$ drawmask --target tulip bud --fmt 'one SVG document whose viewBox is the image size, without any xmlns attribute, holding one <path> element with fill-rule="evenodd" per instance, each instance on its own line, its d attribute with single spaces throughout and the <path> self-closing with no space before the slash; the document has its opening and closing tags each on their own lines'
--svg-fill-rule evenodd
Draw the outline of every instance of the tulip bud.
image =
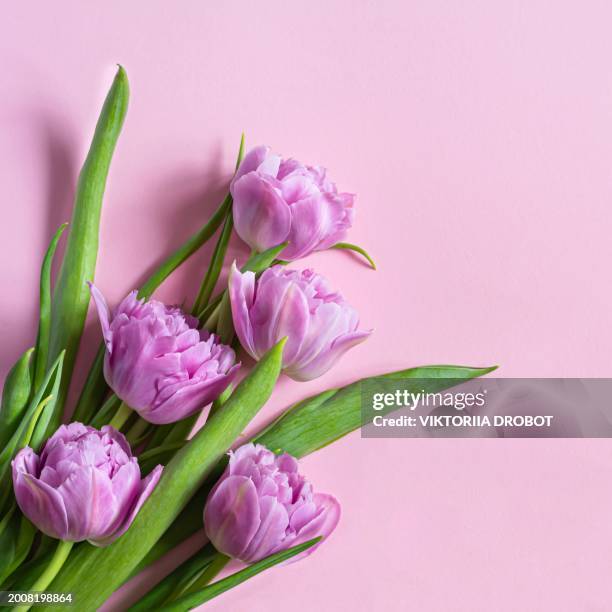
<svg viewBox="0 0 612 612">
<path fill-rule="evenodd" d="M 198 321 L 177 307 L 169 307 L 156 300 L 138 300 L 136 291 L 131 292 L 119 305 L 111 316 L 103 296 L 95 286 L 90 284 L 91 292 L 96 305 L 106 347 L 104 370 L 106 381 L 120 399 L 147 421 L 157 424 L 171 423 L 188 417 L 216 399 L 231 383 L 240 365 L 235 363 L 235 353 L 231 348 L 219 343 L 216 335 L 197 329 Z"/>
<path fill-rule="evenodd" d="M 230 190 L 233 197 L 233 218 L 237 233 L 251 248 L 261 252 L 288 241 L 289 245 L 281 253 L 281 259 L 292 261 L 316 251 L 324 250 L 342 241 L 352 224 L 354 215 L 354 194 L 339 193 L 335 184 L 328 179 L 325 168 L 306 166 L 293 159 L 284 159 L 270 153 L 269 147 L 260 146 L 250 151 L 243 160 L 231 184 Z"/>
<path fill-rule="evenodd" d="M 358 314 L 338 292 L 332 291 L 325 278 L 308 269 L 303 271 L 289 270 L 281 266 L 275 266 L 266 270 L 257 280 L 253 272 L 241 273 L 234 264 L 230 274 L 229 289 L 234 327 L 242 346 L 255 359 L 259 359 L 284 336 L 288 337 L 283 354 L 283 371 L 292 378 L 299 381 L 311 380 L 325 373 L 350 348 L 364 341 L 372 331 L 358 331 L 359 319 Z"/>
<path fill-rule="evenodd" d="M 218 551 L 247 563 L 253 563 L 272 554 L 320 536 L 327 538 L 335 528 L 340 518 L 340 505 L 333 496 L 314 492 L 310 483 L 299 473 L 297 460 L 287 453 L 277 456 L 262 445 L 247 444 L 230 453 L 229 463 L 223 475 L 209 495 L 204 512 L 205 533 Z M 318 544 L 294 559 L 308 555 L 317 548 Z"/>
<path fill-rule="evenodd" d="M 44 533 L 54 538 L 76 542 L 86 540 L 97 546 L 107 546 L 128 529 L 142 505 L 150 495 L 160 478 L 163 468 L 160 464 L 143 481 L 137 459 L 132 454 L 129 444 L 123 435 L 110 426 L 105 426 L 100 430 L 76 422 L 60 427 L 46 443 L 39 457 L 29 446 L 21 449 L 12 462 L 13 485 L 17 502 L 25 516 Z"/>
</svg>

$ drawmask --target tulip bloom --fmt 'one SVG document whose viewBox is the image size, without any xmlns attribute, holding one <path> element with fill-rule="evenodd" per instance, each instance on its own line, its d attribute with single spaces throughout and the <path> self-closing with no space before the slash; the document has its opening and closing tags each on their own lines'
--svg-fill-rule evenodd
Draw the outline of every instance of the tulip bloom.
<svg viewBox="0 0 612 612">
<path fill-rule="evenodd" d="M 297 460 L 287 453 L 277 456 L 262 445 L 246 444 L 230 454 L 228 467 L 209 495 L 204 512 L 205 533 L 218 551 L 247 563 L 252 563 L 270 555 L 320 536 L 327 538 L 335 528 L 340 518 L 340 505 L 332 495 L 313 492 L 312 485 L 299 473 Z M 319 544 L 298 555 L 295 560 L 311 553 L 317 548 Z"/>
<path fill-rule="evenodd" d="M 372 331 L 358 330 L 359 318 L 357 311 L 349 305 L 339 293 L 331 289 L 325 279 L 309 269 L 303 271 L 289 270 L 281 266 L 275 266 L 266 270 L 258 280 L 252 272 L 241 273 L 234 264 L 230 273 L 229 290 L 234 328 L 243 347 L 252 357 L 258 360 L 283 337 L 288 337 L 283 354 L 283 371 L 292 378 L 299 381 L 311 380 L 325 373 L 349 349 L 365 340 Z"/>
<path fill-rule="evenodd" d="M 197 328 L 198 320 L 175 307 L 169 307 L 156 300 L 138 300 L 136 291 L 131 292 L 119 305 L 111 316 L 103 296 L 95 286 L 90 284 L 91 292 L 96 305 L 106 347 L 104 370 L 106 381 L 120 399 L 147 421 L 157 424 L 174 422 L 189 416 L 213 401 L 225 390 L 235 376 L 240 364 L 235 364 L 235 353 L 231 348 L 219 343 L 216 336 Z"/>
<path fill-rule="evenodd" d="M 252 248 L 261 252 L 287 241 L 289 245 L 280 253 L 283 259 L 291 261 L 305 256 L 314 251 L 324 250 L 341 241 L 352 224 L 354 215 L 354 194 L 339 193 L 335 184 L 328 179 L 325 168 L 306 166 L 293 159 L 285 159 L 270 153 L 269 147 L 259 146 L 250 151 L 243 160 L 231 184 L 230 190 L 233 197 L 233 216 L 236 232 Z"/>
<path fill-rule="evenodd" d="M 24 515 L 43 532 L 51 537 L 74 542 L 86 540 L 97 546 L 106 546 L 125 532 L 159 480 L 163 467 L 158 465 L 143 481 L 137 459 L 132 456 L 130 446 L 123 435 L 110 426 L 104 426 L 100 431 L 77 422 L 61 426 L 47 441 L 39 457 L 29 446 L 21 449 L 12 462 L 12 474 L 16 500 Z"/>
</svg>

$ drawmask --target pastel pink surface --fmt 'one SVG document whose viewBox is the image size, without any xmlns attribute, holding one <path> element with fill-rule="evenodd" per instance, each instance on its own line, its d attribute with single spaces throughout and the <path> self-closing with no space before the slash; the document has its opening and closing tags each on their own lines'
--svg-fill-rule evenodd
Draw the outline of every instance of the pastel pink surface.
<svg viewBox="0 0 612 612">
<path fill-rule="evenodd" d="M 18 353 L 34 342 L 38 266 L 51 232 L 67 218 L 78 170 L 89 143 L 95 119 L 117 62 L 126 66 L 133 90 L 129 113 L 111 170 L 103 217 L 97 283 L 113 304 L 135 286 L 156 263 L 200 224 L 225 191 L 242 129 L 250 145 L 267 143 L 280 153 L 327 166 L 341 189 L 358 193 L 356 223 L 349 239 L 371 251 L 380 269 L 374 273 L 344 252 L 321 253 L 307 261 L 332 280 L 362 313 L 363 326 L 377 331 L 323 378 L 305 385 L 284 381 L 262 418 L 268 418 L 293 400 L 362 375 L 427 363 L 501 364 L 503 376 L 610 376 L 612 223 L 612 105 L 610 5 L 602 2 L 399 2 L 220 3 L 106 2 L 98 5 L 57 1 L 52 3 L 16 2 L 3 11 L 0 45 L 0 174 L 4 206 L 0 229 L 2 377 Z M 333 492 L 343 504 L 343 518 L 333 537 L 308 560 L 264 574 L 207 605 L 209 611 L 460 610 L 605 610 L 612 597 L 609 569 L 612 563 L 612 457 L 608 440 L 363 440 L 355 434 L 303 461 L 303 471 L 319 490 Z M 158 292 L 159 297 L 176 303 L 194 295 L 209 249 L 198 256 Z M 87 330 L 90 354 L 99 334 L 93 315 Z"/>
</svg>

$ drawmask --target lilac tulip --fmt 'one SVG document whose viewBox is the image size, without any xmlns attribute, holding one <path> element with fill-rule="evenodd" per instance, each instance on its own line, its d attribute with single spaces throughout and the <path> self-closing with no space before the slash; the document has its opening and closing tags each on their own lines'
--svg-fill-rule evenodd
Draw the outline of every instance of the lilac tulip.
<svg viewBox="0 0 612 612">
<path fill-rule="evenodd" d="M 275 266 L 265 271 L 258 280 L 252 272 L 241 273 L 234 264 L 230 273 L 229 292 L 235 331 L 244 349 L 254 358 L 258 360 L 283 337 L 287 337 L 283 355 L 283 371 L 292 378 L 300 381 L 311 380 L 325 373 L 349 349 L 365 340 L 372 331 L 358 330 L 359 316 L 355 309 L 350 306 L 338 292 L 332 290 L 325 279 L 309 269 L 303 271 L 289 270 L 281 266 Z"/>
<path fill-rule="evenodd" d="M 262 445 L 246 444 L 230 454 L 229 463 L 223 475 L 209 495 L 204 512 L 205 533 L 218 551 L 247 563 L 252 563 L 277 552 L 302 543 L 319 536 L 327 538 L 335 528 L 340 518 L 340 505 L 332 495 L 313 492 L 312 485 L 299 473 L 297 460 L 287 453 L 277 456 Z M 317 548 L 318 544 L 294 558 L 296 560 L 311 553 Z"/>
<path fill-rule="evenodd" d="M 269 147 L 259 146 L 250 151 L 243 160 L 230 186 L 233 199 L 233 212 L 235 227 L 238 234 L 250 247 L 261 252 L 287 241 L 289 245 L 280 253 L 283 259 L 292 261 L 305 256 L 314 251 L 324 250 L 341 241 L 352 224 L 354 215 L 354 194 L 339 193 L 335 184 L 328 179 L 325 168 L 306 166 L 293 159 L 285 159 L 270 153 Z"/>
<path fill-rule="evenodd" d="M 216 335 L 197 329 L 198 320 L 176 307 L 169 307 L 156 300 L 138 300 L 136 291 L 131 292 L 119 305 L 111 316 L 103 296 L 97 288 L 89 284 L 96 305 L 106 347 L 104 370 L 106 381 L 120 399 L 147 421 L 157 424 L 174 422 L 189 416 L 213 401 L 225 390 L 235 376 L 240 364 L 235 364 L 235 353 L 231 348 L 219 343 Z"/>
<path fill-rule="evenodd" d="M 39 457 L 29 446 L 20 450 L 11 464 L 15 495 L 19 506 L 26 517 L 43 532 L 51 537 L 74 542 L 87 540 L 98 546 L 106 546 L 125 532 L 159 480 L 163 467 L 158 465 L 143 481 L 137 459 L 132 456 L 130 446 L 123 435 L 110 426 L 104 426 L 100 431 L 77 422 L 66 425 L 62 425 L 46 443 Z"/>
</svg>

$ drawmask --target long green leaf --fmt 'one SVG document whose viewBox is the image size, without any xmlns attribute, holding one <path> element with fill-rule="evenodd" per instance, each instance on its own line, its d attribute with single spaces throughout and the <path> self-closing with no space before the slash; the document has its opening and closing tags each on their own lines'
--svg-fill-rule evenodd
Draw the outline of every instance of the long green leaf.
<svg viewBox="0 0 612 612">
<path fill-rule="evenodd" d="M 265 428 L 253 438 L 254 442 L 262 443 L 275 452 L 285 451 L 299 458 L 331 443 L 360 427 L 361 419 L 360 380 L 345 387 L 328 390 L 301 401 L 287 410 L 274 422 Z M 176 521 L 160 539 L 141 564 L 140 569 L 155 561 L 201 528 L 202 510 L 209 491 L 224 468 L 227 461 L 225 457 L 216 468 L 214 476 L 206 482 L 186 507 L 180 521 Z M 486 375 L 496 368 L 476 368 L 460 366 L 423 366 L 390 373 L 375 377 L 389 380 L 414 378 L 420 384 L 425 377 L 431 379 L 431 390 L 441 390 L 449 385 L 450 378 L 459 382 Z"/>
<path fill-rule="evenodd" d="M 75 551 L 52 584 L 49 589 L 56 592 L 72 592 L 81 610 L 94 610 L 117 588 L 122 584 L 172 522 L 178 518 L 190 499 L 206 480 L 237 437 L 270 396 L 280 372 L 284 340 L 273 347 L 238 386 L 223 408 L 210 418 L 202 429 L 177 453 L 166 467 L 159 483 L 143 506 L 129 530 L 113 544 L 105 548 L 84 546 Z"/>
<path fill-rule="evenodd" d="M 183 583 L 187 583 L 197 574 L 206 568 L 218 553 L 210 543 L 199 550 L 186 560 L 161 581 L 135 604 L 129 608 L 129 612 L 148 612 L 151 610 L 157 610 L 169 597 L 172 593 L 181 588 Z"/>
<path fill-rule="evenodd" d="M 16 452 L 28 442 L 28 431 L 32 429 L 32 421 L 39 415 L 38 411 L 44 397 L 49 396 L 49 391 L 53 386 L 58 369 L 61 370 L 64 354 L 63 351 L 49 370 L 42 384 L 30 401 L 23 417 L 13 435 L 0 453 L 0 510 L 5 497 L 5 488 L 11 486 L 6 484 L 8 475 L 10 470 L 10 463 Z"/>
<path fill-rule="evenodd" d="M 27 407 L 33 384 L 32 359 L 34 348 L 30 348 L 21 356 L 8 373 L 4 385 L 0 410 L 0 448 L 4 447 L 15 431 Z"/>
<path fill-rule="evenodd" d="M 173 602 L 162 607 L 162 612 L 185 612 L 205 603 L 260 573 L 301 553 L 317 544 L 322 539 L 319 537 L 269 556 L 258 562 L 248 566 L 241 570 L 198 591 L 184 595 Z"/>
<path fill-rule="evenodd" d="M 58 229 L 52 239 L 46 252 L 41 269 L 40 280 L 40 306 L 39 323 L 36 348 L 35 369 L 35 379 L 34 388 L 37 388 L 42 382 L 46 373 L 49 350 L 50 336 L 51 314 L 52 303 L 51 300 L 51 274 L 53 259 L 60 239 L 68 223 L 64 223 Z"/>
<path fill-rule="evenodd" d="M 54 433 L 61 421 L 61 406 L 58 401 L 63 367 L 64 352 L 62 352 L 58 358 L 58 363 L 50 383 L 52 385 L 50 391 L 47 395 L 49 402 L 42 413 L 37 422 L 31 439 L 28 443 L 35 451 L 39 450 L 48 437 Z"/>
<path fill-rule="evenodd" d="M 0 535 L 0 585 L 2 585 L 11 574 L 20 566 L 27 556 L 31 548 L 37 530 L 28 519 L 19 512 L 15 511 L 10 518 L 7 528 Z"/>
<path fill-rule="evenodd" d="M 18 450 L 28 445 L 37 450 L 41 443 L 42 436 L 40 432 L 44 432 L 52 419 L 53 413 L 56 408 L 57 392 L 61 375 L 61 370 L 64 353 L 62 352 L 56 362 L 56 366 L 50 371 L 51 377 L 44 381 L 40 391 L 46 393 L 51 388 L 51 392 L 34 405 L 34 401 L 38 399 L 40 393 L 36 394 L 28 408 L 24 417 L 14 434 L 0 455 L 0 513 L 6 505 L 12 489 L 12 481 L 10 468 L 12 459 Z M 56 394 L 52 395 L 54 389 Z"/>
<path fill-rule="evenodd" d="M 100 216 L 105 186 L 111 160 L 127 109 L 129 94 L 128 78 L 123 68 L 119 67 L 99 117 L 90 149 L 79 176 L 76 192 L 75 203 L 65 253 L 54 292 L 52 308 L 49 362 L 55 360 L 62 350 L 66 350 L 63 379 L 58 401 L 63 407 L 87 313 L 90 297 L 86 281 L 94 279 L 97 258 Z"/>
<path fill-rule="evenodd" d="M 269 448 L 282 450 L 299 458 L 325 446 L 360 427 L 362 423 L 361 402 L 361 380 L 328 394 L 321 403 L 320 395 L 300 403 L 286 412 L 274 423 L 255 438 L 255 442 L 263 444 Z M 420 390 L 425 379 L 431 381 L 428 391 L 435 392 L 448 387 L 451 380 L 456 384 L 460 382 L 488 374 L 496 368 L 475 368 L 459 366 L 426 366 L 387 374 L 378 378 L 389 380 L 415 379 L 414 389 L 407 383 L 401 387 L 416 392 Z"/>
</svg>

